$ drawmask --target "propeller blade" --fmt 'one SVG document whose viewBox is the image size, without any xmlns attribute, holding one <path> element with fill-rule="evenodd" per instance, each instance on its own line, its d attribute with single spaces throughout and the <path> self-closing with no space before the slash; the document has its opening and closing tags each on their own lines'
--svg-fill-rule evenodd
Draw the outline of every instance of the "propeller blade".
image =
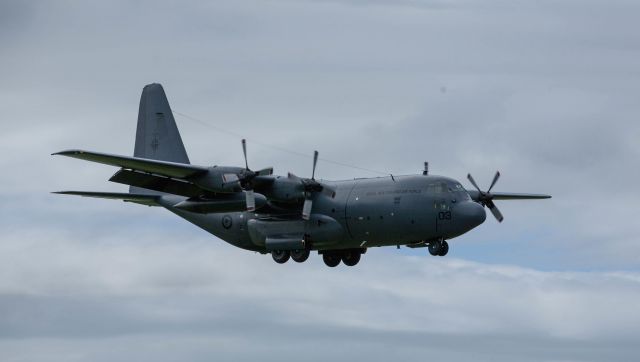
<svg viewBox="0 0 640 362">
<path fill-rule="evenodd" d="M 266 168 L 259 170 L 255 172 L 257 176 L 265 176 L 272 175 L 273 173 L 273 167 L 269 167 L 267 168 Z"/>
<path fill-rule="evenodd" d="M 470 182 L 480 193 L 482 196 L 482 192 L 473 178 L 470 173 L 467 176 L 467 177 Z"/>
<path fill-rule="evenodd" d="M 500 177 L 500 173 L 501 172 L 497 171 L 489 188 L 487 192 L 488 193 L 490 193 L 491 190 L 494 186 Z"/>
<path fill-rule="evenodd" d="M 317 150 L 315 152 L 314 150 L 313 166 L 312 175 L 311 179 L 314 179 L 315 173 L 318 157 L 319 154 Z"/>
<path fill-rule="evenodd" d="M 247 211 L 251 211 L 249 212 L 255 211 L 255 196 L 253 190 L 247 190 L 246 192 L 245 190 L 246 201 Z"/>
<path fill-rule="evenodd" d="M 503 220 L 504 219 L 502 214 L 496 206 L 492 201 L 488 201 L 490 202 L 487 202 L 487 206 L 493 215 L 497 220 L 498 222 L 502 222 Z"/>
<path fill-rule="evenodd" d="M 245 163 L 245 167 L 248 171 L 249 170 L 248 166 L 247 155 L 246 140 L 244 139 L 242 139 L 242 145 L 244 157 Z"/>
<path fill-rule="evenodd" d="M 312 200 L 307 198 L 304 202 L 302 212 L 302 219 L 307 220 L 309 220 L 311 212 L 313 202 Z"/>
</svg>

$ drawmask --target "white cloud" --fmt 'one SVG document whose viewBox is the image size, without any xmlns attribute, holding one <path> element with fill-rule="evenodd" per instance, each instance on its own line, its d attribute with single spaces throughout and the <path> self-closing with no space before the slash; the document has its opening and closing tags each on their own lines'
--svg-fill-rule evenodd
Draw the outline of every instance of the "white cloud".
<svg viewBox="0 0 640 362">
<path fill-rule="evenodd" d="M 640 274 L 599 272 L 543 272 L 516 266 L 481 264 L 454 258 L 414 257 L 372 249 L 357 268 L 328 269 L 316 255 L 306 264 L 277 265 L 269 257 L 236 249 L 216 239 L 159 229 L 134 238 L 123 235 L 97 236 L 89 240 L 73 240 L 64 232 L 49 232 L 45 237 L 37 232 L 10 235 L 2 241 L 0 253 L 0 302 L 2 308 L 0 334 L 4 336 L 3 350 L 11 352 L 9 359 L 19 356 L 29 341 L 44 348 L 83 347 L 99 348 L 108 341 L 118 340 L 129 345 L 140 338 L 149 342 L 168 338 L 177 340 L 180 348 L 188 348 L 199 340 L 233 340 L 239 343 L 254 341 L 256 351 L 278 342 L 276 335 L 261 336 L 282 329 L 288 345 L 311 345 L 307 335 L 320 333 L 320 340 L 332 340 L 343 334 L 361 348 L 389 335 L 390 343 L 408 344 L 402 336 L 503 341 L 507 349 L 517 348 L 518 340 L 529 340 L 529 349 L 549 349 L 548 359 L 563 345 L 589 346 L 606 352 L 610 341 L 623 344 L 631 342 L 640 331 L 640 317 L 635 311 L 640 298 Z M 438 350 L 445 356 L 454 357 L 458 347 L 447 345 L 439 347 L 427 343 L 411 347 L 423 352 Z M 170 360 L 147 344 L 138 349 L 156 360 Z M 589 356 L 578 349 L 567 354 L 577 360 L 590 360 Z M 380 354 L 379 359 L 392 358 L 394 348 Z M 536 359 L 536 352 L 522 351 L 523 358 Z M 322 359 L 327 354 L 307 355 L 308 360 Z M 474 345 L 466 353 L 483 350 Z M 52 339 L 60 341 L 51 345 L 42 341 Z M 34 360 L 36 355 L 26 354 L 25 360 Z M 338 346 L 347 352 L 349 345 Z M 126 348 L 118 356 L 124 359 Z"/>
</svg>

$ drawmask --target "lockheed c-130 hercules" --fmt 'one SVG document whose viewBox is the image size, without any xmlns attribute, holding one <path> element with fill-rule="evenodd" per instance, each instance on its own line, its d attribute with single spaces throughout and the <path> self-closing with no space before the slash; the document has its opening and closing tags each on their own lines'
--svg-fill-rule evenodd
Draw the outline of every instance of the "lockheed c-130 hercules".
<svg viewBox="0 0 640 362">
<path fill-rule="evenodd" d="M 197 166 L 190 163 L 163 88 L 160 84 L 150 84 L 144 87 L 140 102 L 134 152 L 133 157 L 79 150 L 67 150 L 55 154 L 121 167 L 108 181 L 129 185 L 129 193 L 65 191 L 55 193 L 120 200 L 151 206 L 163 207 L 229 243 L 240 248 L 271 255 L 276 262 L 285 264 L 290 258 L 297 262 L 307 261 L 311 251 L 318 251 L 327 266 L 336 267 L 341 261 L 348 266 L 356 265 L 368 248 L 386 246 L 427 247 L 430 255 L 443 256 L 449 252 L 448 240 L 466 233 L 486 220 L 485 206 L 500 223 L 504 218 L 495 204 L 494 200 L 536 199 L 551 198 L 547 195 L 490 192 L 500 176 L 497 172 L 487 191 L 482 191 L 469 173 L 468 179 L 476 190 L 467 190 L 457 181 L 448 177 L 429 175 L 427 168 L 421 175 L 393 176 L 336 181 L 317 180 L 314 176 L 319 152 L 314 153 L 311 178 L 298 177 L 290 173 L 285 176 L 274 175 L 271 167 L 253 171 L 248 165 L 246 142 L 242 139 L 245 167 L 219 166 Z"/>
</svg>

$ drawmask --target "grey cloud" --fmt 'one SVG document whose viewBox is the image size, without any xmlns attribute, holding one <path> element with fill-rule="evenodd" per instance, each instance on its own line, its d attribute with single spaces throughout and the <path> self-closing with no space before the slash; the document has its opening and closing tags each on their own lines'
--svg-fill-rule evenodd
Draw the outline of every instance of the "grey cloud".
<svg viewBox="0 0 640 362">
<path fill-rule="evenodd" d="M 181 2 L 95 3 L 3 2 L 0 6 L 1 77 L 0 166 L 3 171 L 0 210 L 0 347 L 4 360 L 210 359 L 213 354 L 221 360 L 304 358 L 311 360 L 332 358 L 494 360 L 629 360 L 639 352 L 630 337 L 637 335 L 639 229 L 633 221 L 639 199 L 631 183 L 638 178 L 638 71 L 637 3 L 632 1 L 449 2 L 417 1 L 242 2 L 186 3 Z M 485 186 L 496 168 L 503 172 L 497 190 L 553 193 L 554 198 L 543 203 L 499 203 L 507 219 L 500 225 L 490 220 L 473 233 L 452 241 L 452 259 L 427 259 L 424 250 L 379 250 L 368 253 L 358 269 L 327 270 L 316 257 L 304 265 L 275 265 L 266 257 L 235 249 L 161 210 L 114 202 L 56 197 L 47 192 L 62 189 L 124 190 L 105 181 L 114 169 L 50 156 L 51 152 L 74 147 L 125 154 L 132 153 L 139 93 L 144 83 L 163 82 L 174 109 L 249 138 L 250 164 L 275 167 L 277 172 L 309 173 L 310 159 L 259 145 L 255 140 L 307 154 L 318 148 L 324 158 L 396 174 L 417 172 L 428 159 L 434 172 L 463 179 L 469 171 Z M 240 139 L 176 116 L 191 159 L 200 164 L 241 164 Z M 321 161 L 318 175 L 331 180 L 374 175 Z"/>
</svg>

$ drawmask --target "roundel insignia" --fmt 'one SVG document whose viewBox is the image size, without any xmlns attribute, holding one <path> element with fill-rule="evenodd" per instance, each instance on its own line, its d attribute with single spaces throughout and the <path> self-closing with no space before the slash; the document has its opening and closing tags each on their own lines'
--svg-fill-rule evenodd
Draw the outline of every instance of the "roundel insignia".
<svg viewBox="0 0 640 362">
<path fill-rule="evenodd" d="M 231 228 L 233 223 L 232 220 L 231 216 L 227 215 L 225 215 L 222 219 L 222 226 L 226 229 L 227 229 Z"/>
</svg>

